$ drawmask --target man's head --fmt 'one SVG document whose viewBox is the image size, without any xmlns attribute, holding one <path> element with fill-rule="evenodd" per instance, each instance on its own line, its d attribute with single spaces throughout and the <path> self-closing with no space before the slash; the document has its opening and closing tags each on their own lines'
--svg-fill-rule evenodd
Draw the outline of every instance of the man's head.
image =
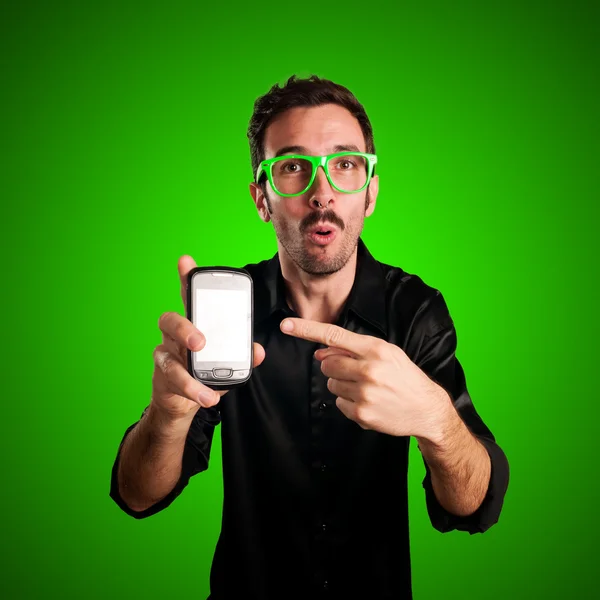
<svg viewBox="0 0 600 600">
<path fill-rule="evenodd" d="M 350 149 L 369 154 L 375 154 L 371 124 L 362 106 L 349 90 L 330 81 L 312 76 L 304 80 L 292 76 L 283 87 L 276 85 L 265 95 L 256 100 L 248 131 L 254 175 L 262 161 L 279 155 L 298 154 L 310 156 L 325 156 L 341 150 Z M 378 189 L 378 178 L 374 175 L 366 188 L 356 193 L 339 192 L 331 186 L 322 168 L 317 168 L 313 184 L 302 195 L 287 197 L 277 194 L 265 175 L 249 186 L 260 216 L 266 222 L 272 220 L 279 243 L 299 268 L 312 275 L 326 275 L 337 271 L 345 265 L 355 249 L 364 224 L 364 218 L 373 213 Z M 311 240 L 309 229 L 324 221 L 335 228 L 335 239 L 326 245 Z M 343 164 L 344 169 L 350 168 L 351 164 Z"/>
</svg>

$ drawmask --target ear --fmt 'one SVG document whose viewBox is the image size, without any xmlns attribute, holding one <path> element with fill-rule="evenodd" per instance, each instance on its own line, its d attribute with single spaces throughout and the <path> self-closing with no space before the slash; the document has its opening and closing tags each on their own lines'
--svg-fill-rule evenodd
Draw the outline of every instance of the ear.
<svg viewBox="0 0 600 600">
<path fill-rule="evenodd" d="M 365 213 L 365 216 L 368 217 L 374 212 L 379 188 L 378 183 L 378 174 L 372 177 L 368 187 L 369 191 L 369 199 L 370 201 Z"/>
<path fill-rule="evenodd" d="M 270 222 L 270 215 L 267 208 L 266 199 L 262 189 L 258 184 L 253 182 L 249 184 L 249 190 L 254 202 L 260 217 L 263 222 Z"/>
</svg>

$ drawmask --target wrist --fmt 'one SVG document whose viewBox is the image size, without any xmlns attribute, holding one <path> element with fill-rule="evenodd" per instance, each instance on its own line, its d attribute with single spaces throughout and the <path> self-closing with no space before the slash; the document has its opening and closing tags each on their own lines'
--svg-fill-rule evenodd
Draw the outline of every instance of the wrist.
<svg viewBox="0 0 600 600">
<path fill-rule="evenodd" d="M 432 414 L 424 431 L 420 436 L 416 436 L 420 448 L 427 447 L 435 448 L 438 451 L 442 451 L 447 447 L 450 440 L 453 439 L 455 433 L 462 424 L 462 420 L 454 407 L 451 399 L 445 390 L 441 389 L 432 410 Z"/>
<path fill-rule="evenodd" d="M 197 411 L 191 411 L 183 415 L 175 415 L 167 410 L 151 402 L 144 417 L 146 421 L 148 429 L 156 436 L 169 439 L 175 439 L 187 436 L 193 418 Z"/>
</svg>

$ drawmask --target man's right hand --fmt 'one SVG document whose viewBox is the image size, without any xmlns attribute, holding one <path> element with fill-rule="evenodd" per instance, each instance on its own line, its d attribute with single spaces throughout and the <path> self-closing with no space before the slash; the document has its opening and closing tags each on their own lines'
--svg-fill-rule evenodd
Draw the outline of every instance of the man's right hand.
<svg viewBox="0 0 600 600">
<path fill-rule="evenodd" d="M 212 390 L 192 377 L 187 370 L 187 350 L 200 351 L 206 343 L 204 335 L 186 318 L 174 312 L 165 312 L 159 319 L 158 324 L 164 340 L 155 349 L 153 354 L 155 365 L 152 382 L 152 399 L 151 406 L 170 420 L 192 417 L 200 407 L 210 407 L 216 405 L 228 390 Z M 185 308 L 187 300 L 187 276 L 190 270 L 197 266 L 192 256 L 183 255 L 178 262 L 178 268 L 181 284 L 181 295 Z M 254 360 L 253 367 L 259 366 L 265 358 L 265 349 L 259 344 L 254 342 Z"/>
</svg>

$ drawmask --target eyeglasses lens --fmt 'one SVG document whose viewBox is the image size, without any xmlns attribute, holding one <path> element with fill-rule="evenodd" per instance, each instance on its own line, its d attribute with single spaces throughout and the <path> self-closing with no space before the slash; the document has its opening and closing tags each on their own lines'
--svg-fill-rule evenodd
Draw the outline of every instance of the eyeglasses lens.
<svg viewBox="0 0 600 600">
<path fill-rule="evenodd" d="M 284 158 L 272 164 L 272 174 L 273 182 L 277 191 L 284 194 L 298 194 L 305 190 L 309 183 L 312 175 L 312 163 L 306 159 L 292 158 Z M 364 157 L 351 155 L 344 155 L 330 158 L 327 164 L 329 174 L 334 184 L 340 189 L 347 192 L 357 191 L 365 185 L 367 177 L 367 165 Z"/>
<path fill-rule="evenodd" d="M 351 192 L 359 190 L 365 185 L 367 177 L 367 169 L 366 160 L 363 156 L 348 155 L 343 156 L 338 156 L 330 159 L 327 164 L 330 176 L 335 185 L 340 189 L 347 192 Z"/>
</svg>

